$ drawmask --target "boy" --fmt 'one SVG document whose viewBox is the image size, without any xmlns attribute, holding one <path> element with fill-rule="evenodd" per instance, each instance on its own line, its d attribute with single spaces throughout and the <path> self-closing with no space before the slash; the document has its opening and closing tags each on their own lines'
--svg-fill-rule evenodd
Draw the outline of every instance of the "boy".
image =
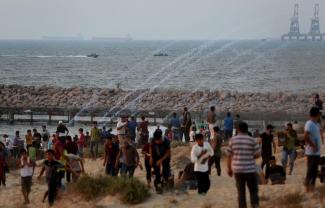
<svg viewBox="0 0 325 208">
<path fill-rule="evenodd" d="M 35 163 L 28 157 L 27 152 L 25 149 L 21 149 L 20 153 L 21 157 L 21 158 L 18 164 L 18 168 L 20 168 L 21 181 L 22 191 L 23 196 L 25 201 L 24 204 L 29 204 L 29 194 L 31 190 L 32 182 L 32 175 L 33 177 Z"/>
<path fill-rule="evenodd" d="M 103 166 L 105 167 L 105 171 L 107 175 L 115 176 L 116 174 L 115 163 L 116 165 L 117 156 L 119 152 L 119 148 L 118 145 L 114 144 L 111 136 L 107 136 L 107 141 L 104 147 L 105 148 L 105 152 Z"/>
<path fill-rule="evenodd" d="M 59 162 L 55 160 L 54 153 L 55 155 L 54 150 L 50 150 L 52 149 L 46 151 L 46 159 L 43 163 L 43 167 L 38 177 L 40 179 L 44 172 L 45 170 L 46 174 L 46 181 L 48 186 L 48 190 L 47 191 L 44 195 L 43 202 L 47 196 L 50 207 L 54 204 L 54 200 L 57 195 L 58 189 L 61 185 L 61 178 L 62 180 L 61 173 L 63 168 L 64 171 L 64 166 Z"/>
<path fill-rule="evenodd" d="M 72 154 L 68 154 L 63 156 L 67 159 L 67 169 L 72 175 L 72 181 L 75 182 L 78 180 L 82 172 L 83 174 L 84 172 L 84 168 L 83 161 L 79 156 Z"/>
<path fill-rule="evenodd" d="M 214 155 L 214 152 L 209 142 L 204 142 L 204 136 L 201 134 L 196 134 L 195 136 L 196 144 L 192 147 L 191 154 L 191 160 L 193 164 L 194 162 L 194 171 L 196 172 L 198 189 L 198 194 L 203 195 L 205 195 L 208 191 L 210 187 L 209 171 L 209 167 L 208 162 L 209 158 Z"/>
</svg>

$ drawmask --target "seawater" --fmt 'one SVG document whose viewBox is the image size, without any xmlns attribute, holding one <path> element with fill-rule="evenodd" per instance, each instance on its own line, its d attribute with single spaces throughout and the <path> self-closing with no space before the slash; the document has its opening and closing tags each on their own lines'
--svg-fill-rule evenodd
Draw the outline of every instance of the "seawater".
<svg viewBox="0 0 325 208">
<path fill-rule="evenodd" d="M 325 42 L 299 41 L 286 42 L 274 40 L 263 41 L 257 40 L 249 41 L 141 41 L 119 42 L 94 42 L 90 41 L 78 42 L 15 41 L 0 41 L 0 84 L 38 85 L 51 85 L 65 87 L 77 86 L 88 87 L 113 87 L 118 84 L 124 89 L 146 89 L 154 86 L 160 88 L 193 90 L 204 89 L 217 89 L 256 92 L 277 91 L 314 92 L 325 88 Z M 152 56 L 159 51 L 169 53 L 166 57 Z M 94 59 L 86 56 L 92 53 L 96 53 L 100 56 Z"/>
</svg>

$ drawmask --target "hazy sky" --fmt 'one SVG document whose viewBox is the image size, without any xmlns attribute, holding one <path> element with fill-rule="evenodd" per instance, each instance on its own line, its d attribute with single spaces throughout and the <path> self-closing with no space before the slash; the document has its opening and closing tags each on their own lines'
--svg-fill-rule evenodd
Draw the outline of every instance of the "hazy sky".
<svg viewBox="0 0 325 208">
<path fill-rule="evenodd" d="M 0 0 L 0 39 L 40 39 L 43 35 L 58 36 L 73 36 L 79 33 L 88 38 L 95 36 L 124 36 L 129 33 L 135 39 L 235 39 L 239 38 L 246 39 L 268 37 L 278 37 L 283 33 L 288 31 L 290 17 L 292 16 L 294 3 L 298 2 L 300 6 L 300 22 L 301 31 L 306 33 L 309 29 L 310 19 L 313 14 L 314 3 L 320 3 L 320 14 L 321 26 L 325 27 L 325 2 L 320 0 L 193 0 L 68 0 Z"/>
</svg>

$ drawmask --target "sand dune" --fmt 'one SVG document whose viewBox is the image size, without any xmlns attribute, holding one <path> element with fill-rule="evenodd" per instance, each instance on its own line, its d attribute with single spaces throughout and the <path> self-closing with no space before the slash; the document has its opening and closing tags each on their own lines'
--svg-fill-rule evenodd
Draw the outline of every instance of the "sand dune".
<svg viewBox="0 0 325 208">
<path fill-rule="evenodd" d="M 201 196 L 197 195 L 196 191 L 189 191 L 188 194 L 170 193 L 166 193 L 163 195 L 156 195 L 152 189 L 152 196 L 144 203 L 131 207 L 148 208 L 182 207 L 186 208 L 193 207 L 220 207 L 224 208 L 229 207 L 237 207 L 237 196 L 234 179 L 227 176 L 225 167 L 225 162 L 223 159 L 222 164 L 222 176 L 217 176 L 214 168 L 211 175 L 211 188 L 206 196 Z M 31 204 L 27 205 L 23 205 L 23 198 L 20 191 L 20 179 L 17 171 L 12 172 L 8 175 L 7 182 L 7 188 L 0 187 L 0 207 L 48 207 L 47 203 L 41 203 L 42 196 L 46 189 L 46 185 L 43 180 L 39 181 L 36 178 L 41 168 L 37 168 L 34 178 L 34 184 L 32 188 L 32 192 L 30 196 Z M 292 176 L 288 176 L 286 185 L 264 185 L 260 186 L 259 193 L 261 197 L 261 207 L 284 207 L 279 203 L 278 199 L 290 193 L 303 192 L 303 184 L 302 184 L 306 169 L 306 163 L 305 158 L 297 158 L 296 165 Z M 78 208 L 85 207 L 130 207 L 119 202 L 118 197 L 107 196 L 91 201 L 87 201 L 80 195 L 74 191 L 72 187 L 67 187 L 67 191 L 65 192 L 60 200 L 56 201 L 54 207 L 74 207 Z M 323 185 L 317 183 L 318 191 L 312 194 L 304 194 L 304 200 L 301 207 L 323 207 L 324 202 L 323 197 L 324 192 L 321 192 Z M 190 147 L 178 147 L 173 149 L 173 160 L 172 164 L 175 175 L 186 163 L 182 164 L 182 158 L 189 157 Z M 86 173 L 95 174 L 103 173 L 104 169 L 102 165 L 102 160 L 92 161 L 86 159 L 85 164 Z M 145 180 L 145 172 L 137 169 L 135 175 L 141 179 Z M 279 153 L 277 153 L 277 157 L 279 162 Z"/>
</svg>

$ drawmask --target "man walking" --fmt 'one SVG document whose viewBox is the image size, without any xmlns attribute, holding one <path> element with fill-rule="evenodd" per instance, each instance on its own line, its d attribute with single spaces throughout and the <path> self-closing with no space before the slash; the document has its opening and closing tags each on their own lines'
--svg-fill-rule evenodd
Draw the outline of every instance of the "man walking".
<svg viewBox="0 0 325 208">
<path fill-rule="evenodd" d="M 213 137 L 214 139 L 214 131 L 213 129 L 215 125 L 216 121 L 216 119 L 215 106 L 211 106 L 210 109 L 210 110 L 207 115 L 207 121 L 209 129 L 210 135 L 211 140 Z"/>
<path fill-rule="evenodd" d="M 183 134 L 184 132 L 185 141 L 188 142 L 190 141 L 190 137 L 189 136 L 190 130 L 192 123 L 191 119 L 191 115 L 188 111 L 187 107 L 185 107 L 183 113 L 183 119 L 182 126 L 184 131 Z"/>
<path fill-rule="evenodd" d="M 270 166 L 269 161 L 269 160 L 272 155 L 272 145 L 273 147 L 273 152 L 276 153 L 276 145 L 273 136 L 273 132 L 274 126 L 269 124 L 268 126 L 267 124 L 266 132 L 260 135 L 261 141 L 261 145 L 262 151 L 261 149 L 262 158 L 262 162 L 261 167 L 263 171 L 263 169 L 266 164 L 266 169 Z"/>
<path fill-rule="evenodd" d="M 321 133 L 318 122 L 320 115 L 320 109 L 317 107 L 313 107 L 310 111 L 310 119 L 306 122 L 305 127 L 304 137 L 306 145 L 305 148 L 305 154 L 307 157 L 307 171 L 305 180 L 305 184 L 306 192 L 310 192 L 314 190 L 315 186 L 315 182 L 317 177 L 318 172 L 318 168 L 320 160 L 321 150 Z"/>
<path fill-rule="evenodd" d="M 250 193 L 250 201 L 253 208 L 257 208 L 259 205 L 258 188 L 258 184 L 256 172 L 256 166 L 255 159 L 260 156 L 260 151 L 259 146 L 255 139 L 249 136 L 248 135 L 248 124 L 243 122 L 238 125 L 238 135 L 230 139 L 229 143 L 228 156 L 228 164 L 227 162 L 228 170 L 228 174 L 231 178 L 234 175 L 236 181 L 236 185 L 238 194 L 238 202 L 239 208 L 247 208 L 245 188 L 246 184 Z"/>
</svg>

